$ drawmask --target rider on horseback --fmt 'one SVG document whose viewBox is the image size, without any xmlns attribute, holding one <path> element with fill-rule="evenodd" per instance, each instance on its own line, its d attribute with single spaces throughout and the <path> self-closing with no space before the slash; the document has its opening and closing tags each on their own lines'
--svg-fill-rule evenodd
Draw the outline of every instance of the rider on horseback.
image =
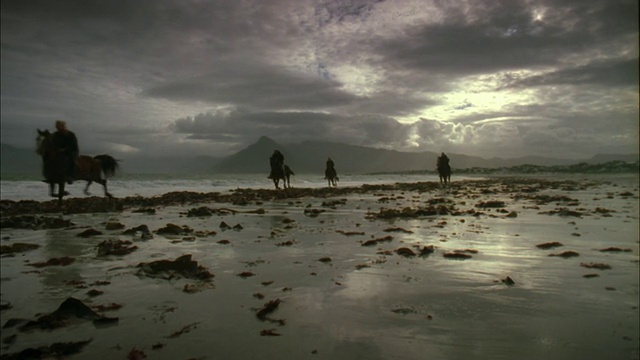
<svg viewBox="0 0 640 360">
<path fill-rule="evenodd" d="M 439 169 L 442 165 L 443 166 L 445 167 L 449 165 L 449 161 L 450 161 L 446 154 L 443 152 L 442 152 L 440 157 L 438 157 L 437 162 L 437 166 Z"/>
<path fill-rule="evenodd" d="M 270 175 L 267 177 L 270 179 L 277 179 L 281 178 L 284 172 L 284 157 L 282 153 L 278 150 L 274 150 L 274 152 L 270 158 L 270 162 L 271 170 Z"/>
<path fill-rule="evenodd" d="M 53 134 L 52 139 L 53 144 L 63 153 L 66 155 L 69 161 L 67 172 L 68 176 L 68 183 L 72 185 L 72 180 L 74 176 L 75 166 L 76 161 L 79 155 L 79 151 L 78 142 L 75 133 L 67 129 L 65 121 L 59 120 L 54 123 L 57 131 Z"/>
</svg>

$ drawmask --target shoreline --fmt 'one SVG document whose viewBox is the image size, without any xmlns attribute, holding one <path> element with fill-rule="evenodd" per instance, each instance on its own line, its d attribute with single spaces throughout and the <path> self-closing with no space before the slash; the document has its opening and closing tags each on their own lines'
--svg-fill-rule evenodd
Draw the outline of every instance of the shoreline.
<svg viewBox="0 0 640 360">
<path fill-rule="evenodd" d="M 517 187 L 533 186 L 540 190 L 564 187 L 585 186 L 583 181 L 576 179 L 553 179 L 540 175 L 523 177 L 517 176 L 493 176 L 486 178 L 474 180 L 458 180 L 444 186 L 437 182 L 430 181 L 424 182 L 397 182 L 393 184 L 382 184 L 339 187 L 272 189 L 239 188 L 230 190 L 226 193 L 216 192 L 171 191 L 162 195 L 148 196 L 129 196 L 121 198 L 109 198 L 98 196 L 67 198 L 63 200 L 62 209 L 58 207 L 57 200 L 40 201 L 34 200 L 0 200 L 0 217 L 44 213 L 80 214 L 85 213 L 118 212 L 133 208 L 184 205 L 210 202 L 219 203 L 228 203 L 241 206 L 256 203 L 309 197 L 314 198 L 322 198 L 362 194 L 369 194 L 379 191 L 395 191 L 426 192 L 442 191 L 457 192 L 472 187 L 486 189 L 498 186 L 508 187 L 504 191 L 518 191 Z M 604 180 L 588 181 L 586 186 L 593 186 L 608 182 Z"/>
</svg>

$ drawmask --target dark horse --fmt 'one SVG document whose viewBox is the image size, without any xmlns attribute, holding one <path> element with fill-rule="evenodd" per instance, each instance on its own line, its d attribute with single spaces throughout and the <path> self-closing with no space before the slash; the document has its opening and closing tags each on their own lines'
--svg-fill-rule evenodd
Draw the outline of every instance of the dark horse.
<svg viewBox="0 0 640 360">
<path fill-rule="evenodd" d="M 290 177 L 295 174 L 288 165 L 285 164 L 284 167 L 284 175 L 285 177 L 283 181 L 284 181 L 284 187 L 287 188 L 291 188 Z"/>
<path fill-rule="evenodd" d="M 451 172 L 451 168 L 449 164 L 438 161 L 437 167 L 437 171 L 439 175 L 440 181 L 441 184 L 445 184 L 445 185 L 450 182 Z"/>
<path fill-rule="evenodd" d="M 332 161 L 327 161 L 327 166 L 325 170 L 325 178 L 328 182 L 328 186 L 331 187 L 337 187 L 337 182 L 339 179 L 337 175 L 337 171 L 336 171 Z"/>
<path fill-rule="evenodd" d="M 84 190 L 85 194 L 89 195 L 88 188 L 94 181 L 104 186 L 104 195 L 110 198 L 113 196 L 107 191 L 107 177 L 113 176 L 118 168 L 117 160 L 109 155 L 100 155 L 93 157 L 83 155 L 79 156 L 76 162 L 75 172 L 72 179 L 68 175 L 67 171 L 69 163 L 72 160 L 61 151 L 55 147 L 52 141 L 52 135 L 48 130 L 42 131 L 38 129 L 37 146 L 37 153 L 42 157 L 43 163 L 43 174 L 47 183 L 49 183 L 50 192 L 50 196 L 58 198 L 60 204 L 64 195 L 68 194 L 65 190 L 65 184 L 69 180 L 86 180 L 87 184 Z M 58 186 L 58 193 L 54 194 L 54 190 L 56 183 Z"/>
<path fill-rule="evenodd" d="M 270 166 L 271 170 L 270 174 L 268 178 L 272 179 L 276 189 L 280 189 L 279 184 L 280 180 L 284 181 L 283 182 L 283 187 L 287 189 L 287 178 L 285 172 L 284 163 L 280 158 L 276 156 L 272 156 L 270 159 Z"/>
</svg>

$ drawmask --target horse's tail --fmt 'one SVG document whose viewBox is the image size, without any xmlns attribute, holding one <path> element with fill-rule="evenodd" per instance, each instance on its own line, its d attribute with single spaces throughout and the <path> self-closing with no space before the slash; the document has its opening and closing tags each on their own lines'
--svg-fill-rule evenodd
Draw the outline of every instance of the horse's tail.
<svg viewBox="0 0 640 360">
<path fill-rule="evenodd" d="M 109 155 L 104 154 L 95 156 L 93 157 L 100 162 L 102 170 L 106 177 L 113 176 L 119 168 L 118 160 Z"/>
</svg>

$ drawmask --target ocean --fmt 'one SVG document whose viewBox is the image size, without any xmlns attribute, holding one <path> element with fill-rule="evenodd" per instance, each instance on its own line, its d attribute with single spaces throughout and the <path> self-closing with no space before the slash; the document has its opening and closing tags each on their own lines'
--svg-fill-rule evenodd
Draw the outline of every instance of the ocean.
<svg viewBox="0 0 640 360">
<path fill-rule="evenodd" d="M 183 175 L 153 174 L 127 174 L 108 179 L 108 190 L 114 197 L 143 196 L 154 196 L 176 191 L 209 192 L 225 192 L 236 188 L 269 189 L 274 189 L 272 181 L 267 178 L 267 174 Z M 0 200 L 30 200 L 43 201 L 50 200 L 48 185 L 40 180 L 7 176 L 0 181 Z M 339 187 L 359 186 L 365 184 L 389 184 L 399 182 L 439 181 L 437 175 L 417 175 L 384 174 L 380 175 L 340 175 Z M 318 188 L 328 186 L 322 175 L 306 174 L 294 175 L 291 180 L 292 187 L 303 188 Z M 77 181 L 65 188 L 70 193 L 66 198 L 81 197 L 86 197 L 83 191 L 87 181 Z M 103 190 L 100 184 L 93 183 L 89 189 L 92 196 L 103 196 Z"/>
</svg>

